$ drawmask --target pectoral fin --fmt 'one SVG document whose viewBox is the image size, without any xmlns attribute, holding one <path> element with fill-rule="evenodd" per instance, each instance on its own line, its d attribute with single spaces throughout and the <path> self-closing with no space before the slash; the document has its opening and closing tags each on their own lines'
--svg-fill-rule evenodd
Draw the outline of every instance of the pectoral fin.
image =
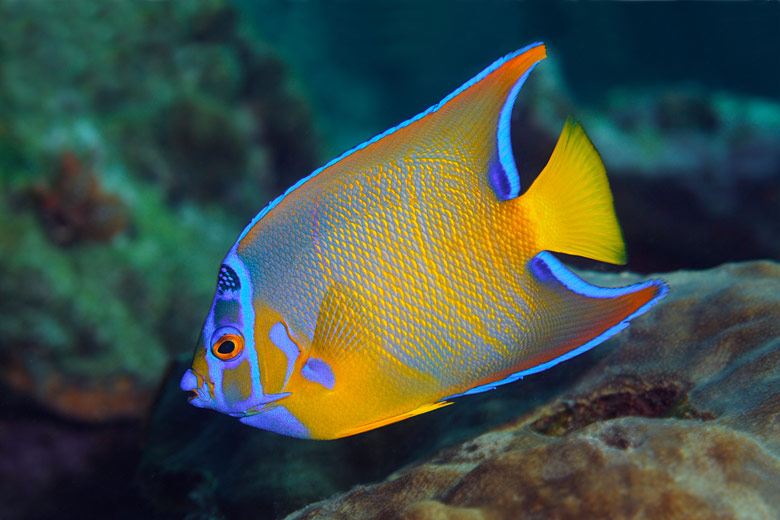
<svg viewBox="0 0 780 520">
<path fill-rule="evenodd" d="M 369 430 L 442 407 L 448 403 L 438 402 L 438 383 L 432 375 L 423 373 L 402 362 L 383 342 L 380 309 L 358 289 L 344 284 L 336 284 L 327 291 L 322 301 L 308 358 L 302 362 L 298 384 L 305 385 L 306 393 L 296 400 L 296 388 L 287 406 L 296 417 L 308 417 L 304 422 L 310 429 L 312 438 L 329 439 L 351 435 Z"/>
<path fill-rule="evenodd" d="M 331 390 L 338 385 L 340 378 L 354 378 L 355 371 L 364 373 L 368 367 L 393 366 L 403 371 L 412 372 L 384 347 L 376 307 L 357 290 L 342 284 L 336 284 L 328 290 L 322 301 L 309 356 L 302 369 L 302 375 L 310 381 L 318 383 Z"/>
</svg>

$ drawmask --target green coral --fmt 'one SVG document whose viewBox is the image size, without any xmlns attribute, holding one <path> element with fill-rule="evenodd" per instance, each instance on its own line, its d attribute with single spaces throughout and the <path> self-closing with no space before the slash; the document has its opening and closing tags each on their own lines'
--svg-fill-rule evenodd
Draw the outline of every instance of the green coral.
<svg viewBox="0 0 780 520">
<path fill-rule="evenodd" d="M 4 259 L 0 267 L 0 335 L 3 346 L 12 347 L 16 344 L 30 344 L 47 353 L 56 366 L 75 376 L 104 377 L 126 372 L 140 379 L 150 381 L 157 379 L 168 360 L 168 352 L 178 352 L 192 348 L 197 330 L 213 290 L 218 258 L 229 247 L 236 230 L 221 217 L 193 212 L 186 217 L 173 213 L 157 192 L 128 180 L 122 193 L 134 195 L 132 207 L 136 232 L 133 238 L 121 237 L 108 244 L 78 246 L 64 250 L 49 241 L 34 215 L 14 209 L 6 196 L 0 198 L 0 220 L 4 221 L 0 243 L 0 255 Z"/>
</svg>

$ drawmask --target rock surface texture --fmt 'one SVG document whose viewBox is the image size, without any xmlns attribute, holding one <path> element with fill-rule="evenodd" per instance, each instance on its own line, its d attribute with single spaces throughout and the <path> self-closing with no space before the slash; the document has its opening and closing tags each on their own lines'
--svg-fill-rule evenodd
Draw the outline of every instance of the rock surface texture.
<svg viewBox="0 0 780 520">
<path fill-rule="evenodd" d="M 574 385 L 549 403 L 482 435 L 437 453 L 425 461 L 397 472 L 382 483 L 360 487 L 287 516 L 287 520 L 322 519 L 543 519 L 607 518 L 772 519 L 780 514 L 780 265 L 768 262 L 726 265 L 704 272 L 679 272 L 665 276 L 672 289 L 667 299 L 606 346 L 611 351 L 578 376 Z M 616 280 L 604 274 L 604 282 Z"/>
</svg>

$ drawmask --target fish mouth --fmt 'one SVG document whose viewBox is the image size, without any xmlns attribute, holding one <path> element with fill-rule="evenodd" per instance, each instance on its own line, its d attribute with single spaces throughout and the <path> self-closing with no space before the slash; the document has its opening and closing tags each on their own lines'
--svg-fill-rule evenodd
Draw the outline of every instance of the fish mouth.
<svg viewBox="0 0 780 520">
<path fill-rule="evenodd" d="M 189 402 L 194 404 L 193 401 L 197 401 L 201 402 L 210 400 L 213 395 L 213 383 L 208 382 L 201 374 L 192 368 L 189 368 L 183 376 L 180 383 L 180 388 L 184 391 L 189 392 L 188 399 Z"/>
</svg>

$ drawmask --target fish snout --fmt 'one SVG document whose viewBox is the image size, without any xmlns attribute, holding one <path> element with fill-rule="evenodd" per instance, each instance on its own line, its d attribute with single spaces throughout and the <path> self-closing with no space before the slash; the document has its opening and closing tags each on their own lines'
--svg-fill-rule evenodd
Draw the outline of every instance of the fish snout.
<svg viewBox="0 0 780 520">
<path fill-rule="evenodd" d="M 188 399 L 191 405 L 198 407 L 212 407 L 211 401 L 213 396 L 213 386 L 199 373 L 193 369 L 188 369 L 183 375 L 180 383 L 180 387 L 183 391 L 190 392 Z"/>
<path fill-rule="evenodd" d="M 192 369 L 188 369 L 184 374 L 180 382 L 180 386 L 181 390 L 186 391 L 196 392 L 200 385 L 196 374 Z"/>
</svg>

